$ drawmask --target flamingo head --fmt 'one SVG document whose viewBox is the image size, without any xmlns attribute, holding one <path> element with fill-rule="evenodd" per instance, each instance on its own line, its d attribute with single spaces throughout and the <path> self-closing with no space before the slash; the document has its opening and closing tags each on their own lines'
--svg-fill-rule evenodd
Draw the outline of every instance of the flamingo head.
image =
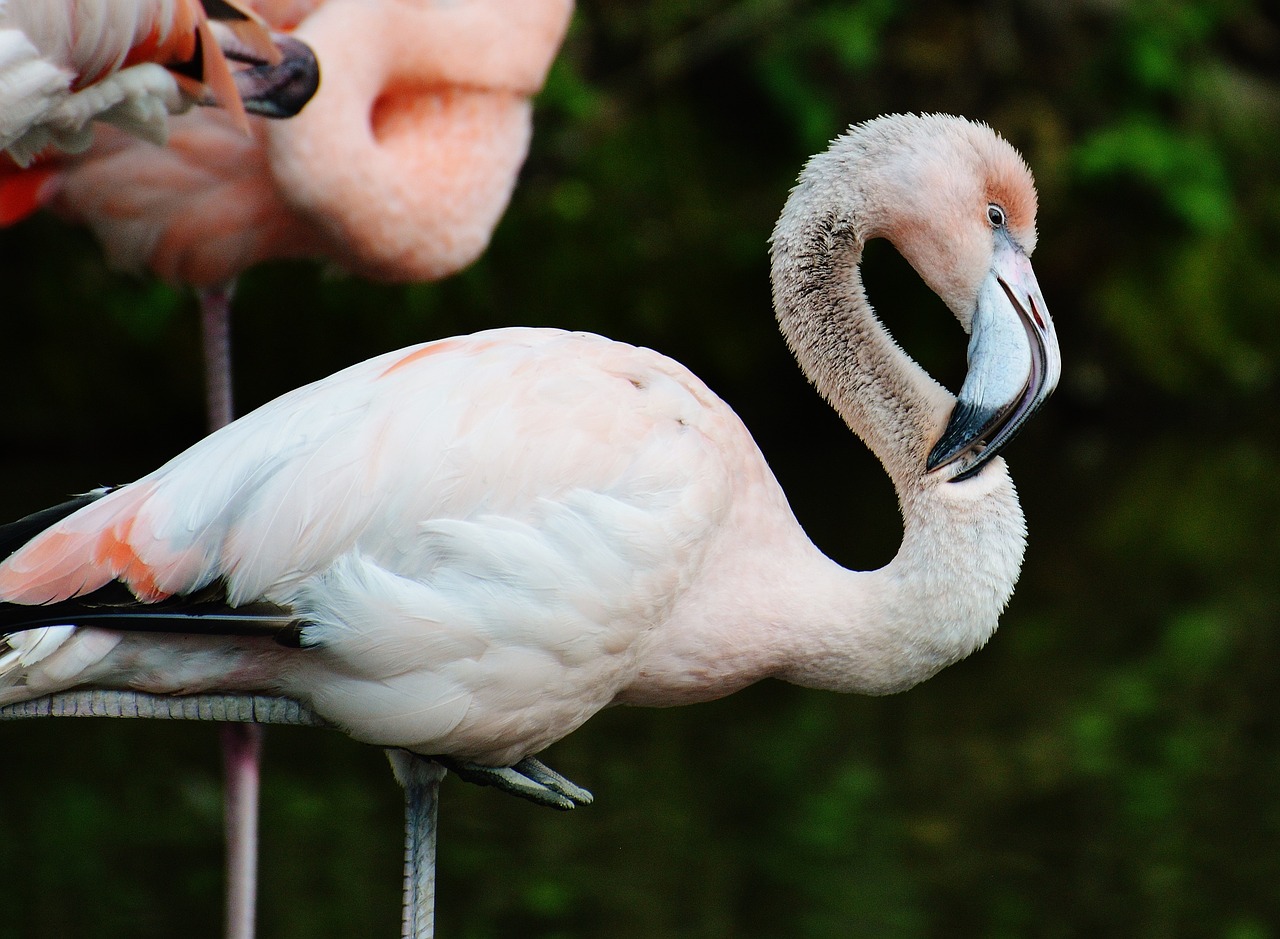
<svg viewBox="0 0 1280 939">
<path fill-rule="evenodd" d="M 1056 332 L 1029 260 L 1036 243 L 1036 193 L 1031 173 L 1015 149 L 984 126 L 942 115 L 901 115 L 862 124 L 862 132 L 876 137 L 877 181 L 882 190 L 867 237 L 886 236 L 954 313 L 969 336 L 968 371 L 947 424 L 925 460 L 928 472 L 953 467 L 952 482 L 970 478 L 996 456 L 1055 389 L 1062 369 Z"/>
</svg>

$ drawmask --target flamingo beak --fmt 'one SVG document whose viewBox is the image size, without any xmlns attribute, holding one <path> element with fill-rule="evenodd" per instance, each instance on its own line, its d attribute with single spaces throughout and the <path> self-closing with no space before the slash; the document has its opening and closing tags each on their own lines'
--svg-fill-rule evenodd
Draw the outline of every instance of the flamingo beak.
<svg viewBox="0 0 1280 939">
<path fill-rule="evenodd" d="M 315 94 L 319 87 L 320 75 L 317 58 L 309 46 L 293 37 L 279 33 L 262 31 L 261 37 L 243 30 L 235 31 L 221 23 L 212 23 L 211 28 L 226 59 L 246 66 L 232 70 L 231 77 L 246 112 L 268 118 L 281 119 L 296 116 Z M 211 93 L 198 102 L 205 105 L 217 105 L 219 100 Z"/>
<path fill-rule="evenodd" d="M 270 35 L 281 56 L 279 63 L 249 61 L 250 67 L 233 72 L 233 77 L 247 112 L 270 118 L 288 118 L 297 115 L 311 99 L 319 87 L 320 75 L 318 62 L 312 50 L 304 43 L 289 36 L 274 33 Z"/>
<path fill-rule="evenodd" d="M 1056 333 L 1029 260 L 1004 231 L 997 233 L 992 266 L 979 292 L 968 350 L 968 371 L 946 429 L 927 457 L 926 469 L 931 472 L 964 460 L 952 483 L 971 477 L 1000 452 L 1056 388 L 1062 368 Z"/>
</svg>

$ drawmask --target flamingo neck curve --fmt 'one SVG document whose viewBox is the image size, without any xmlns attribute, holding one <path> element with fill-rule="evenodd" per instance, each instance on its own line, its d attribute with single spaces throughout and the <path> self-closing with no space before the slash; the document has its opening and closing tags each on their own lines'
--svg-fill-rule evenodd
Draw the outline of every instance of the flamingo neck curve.
<svg viewBox="0 0 1280 939">
<path fill-rule="evenodd" d="M 892 480 L 903 516 L 904 538 L 896 555 L 885 567 L 869 572 L 849 571 L 819 554 L 807 567 L 792 630 L 777 676 L 804 686 L 868 693 L 888 693 L 908 688 L 979 648 L 993 633 L 1019 574 L 1026 541 L 1024 517 L 1004 461 L 998 458 L 974 478 L 952 484 L 946 471 L 926 473 L 924 459 L 945 425 L 955 399 L 900 348 L 874 314 L 858 271 L 864 240 L 883 231 L 892 206 L 877 200 L 876 167 L 849 168 L 860 156 L 847 136 L 808 166 L 775 227 L 771 249 L 774 302 L 780 329 L 804 373 L 854 432 L 878 457 Z"/>
</svg>

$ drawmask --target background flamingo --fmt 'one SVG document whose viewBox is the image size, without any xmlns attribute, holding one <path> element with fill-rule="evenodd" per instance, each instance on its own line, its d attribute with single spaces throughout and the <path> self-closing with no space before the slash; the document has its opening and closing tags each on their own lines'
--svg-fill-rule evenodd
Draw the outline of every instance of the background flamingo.
<svg viewBox="0 0 1280 939">
<path fill-rule="evenodd" d="M 224 283 L 263 259 L 323 257 L 359 274 L 389 280 L 439 279 L 470 262 L 483 249 L 508 200 L 531 133 L 531 96 L 539 89 L 566 28 L 571 5 L 567 0 L 476 0 L 455 4 L 328 0 L 322 3 L 257 4 L 267 22 L 309 44 L 323 64 L 326 80 L 303 116 L 279 125 L 256 121 L 247 140 L 221 115 L 195 111 L 170 121 L 170 147 L 161 151 L 116 134 L 103 134 L 91 152 L 61 165 L 50 205 L 63 216 L 91 226 L 114 265 L 127 270 L 149 270 L 168 281 L 203 287 Z"/>
<path fill-rule="evenodd" d="M 1020 570 L 1026 529 L 999 451 L 1056 385 L 1060 368 L 1055 333 L 1026 256 L 1035 245 L 1035 192 L 1022 159 L 988 129 L 956 118 L 896 116 L 857 126 L 807 167 L 775 230 L 773 283 L 779 325 L 807 375 L 883 462 L 897 489 L 907 532 L 896 559 L 878 572 L 847 572 L 805 538 L 754 443 L 732 411 L 686 370 L 656 353 L 586 335 L 515 328 L 442 341 L 381 356 L 277 400 L 216 433 L 133 486 L 88 498 L 0 563 L 0 590 L 12 628 L 88 616 L 143 624 L 141 635 L 55 626 L 15 633 L 0 666 L 9 703 L 85 684 L 159 692 L 264 692 L 302 701 L 359 740 L 449 759 L 461 772 L 503 785 L 511 772 L 575 801 L 575 791 L 523 763 L 610 703 L 668 705 L 713 700 L 768 676 L 812 687 L 880 694 L 908 688 L 984 644 Z M 872 315 L 855 272 L 863 241 L 890 238 L 970 332 L 970 374 L 946 423 L 953 399 L 898 348 Z M 191 632 L 190 611 L 223 625 L 243 608 L 248 639 L 185 635 L 157 642 L 154 628 Z M 121 602 L 97 593 L 117 579 L 137 600 Z M 192 594 L 196 605 L 165 603 Z"/>
<path fill-rule="evenodd" d="M 88 155 L 47 168 L 38 194 L 61 214 L 92 227 L 113 265 L 201 288 L 208 327 L 216 337 L 224 334 L 229 283 L 243 270 L 268 258 L 323 257 L 363 275 L 398 281 L 440 278 L 475 260 L 508 201 L 531 134 L 531 96 L 540 86 L 568 23 L 570 0 L 480 0 L 451 4 L 333 1 L 257 3 L 265 20 L 315 47 L 330 75 L 307 113 L 284 135 L 267 122 L 255 123 L 247 138 L 230 118 L 201 111 L 172 120 L 170 146 L 159 150 L 122 135 L 104 133 Z M 214 426 L 225 422 L 231 410 L 224 341 L 214 341 L 210 350 L 210 413 Z"/>
</svg>

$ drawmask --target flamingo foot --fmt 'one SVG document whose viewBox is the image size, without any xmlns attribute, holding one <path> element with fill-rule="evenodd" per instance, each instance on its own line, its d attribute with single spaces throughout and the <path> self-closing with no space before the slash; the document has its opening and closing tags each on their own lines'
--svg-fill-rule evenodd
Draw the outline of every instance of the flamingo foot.
<svg viewBox="0 0 1280 939">
<path fill-rule="evenodd" d="M 457 774 L 460 778 L 477 785 L 492 786 L 508 793 L 542 805 L 562 810 L 570 810 L 580 805 L 590 804 L 594 799 L 591 792 L 579 786 L 532 757 L 528 757 L 509 767 L 491 767 L 445 757 L 432 757 L 431 759 Z"/>
</svg>

